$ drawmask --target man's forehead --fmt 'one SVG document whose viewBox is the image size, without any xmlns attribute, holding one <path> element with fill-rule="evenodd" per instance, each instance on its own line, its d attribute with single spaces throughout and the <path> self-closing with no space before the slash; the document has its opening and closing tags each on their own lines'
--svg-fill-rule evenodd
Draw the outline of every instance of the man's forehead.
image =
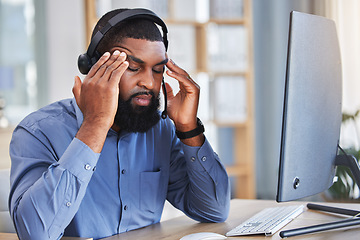
<svg viewBox="0 0 360 240">
<path fill-rule="evenodd" d="M 163 50 L 161 51 L 166 51 L 164 43 L 161 41 L 154 41 L 146 39 L 127 38 L 123 38 L 122 40 L 115 43 L 114 42 L 114 47 L 119 46 L 130 48 L 130 47 L 134 48 L 138 47 L 141 48 L 142 46 L 146 46 L 155 47 L 161 49 Z"/>
<path fill-rule="evenodd" d="M 138 63 L 142 64 L 145 63 L 143 60 L 133 55 L 128 54 L 127 57 L 131 60 Z"/>
<path fill-rule="evenodd" d="M 146 62 L 140 58 L 137 57 L 133 55 L 128 54 L 130 55 L 127 55 L 128 59 L 129 59 L 134 62 L 141 64 L 145 64 Z M 164 59 L 156 63 L 155 65 L 164 65 L 168 62 L 168 58 L 165 57 Z"/>
<path fill-rule="evenodd" d="M 143 39 L 124 38 L 121 42 L 116 43 L 116 45 L 111 48 L 110 53 L 112 53 L 116 50 L 126 53 L 128 61 L 137 63 L 142 64 L 148 64 L 155 65 L 166 64 L 168 61 L 166 50 L 164 45 L 162 41 L 154 41 Z"/>
<path fill-rule="evenodd" d="M 120 47 L 120 46 L 112 50 L 112 52 L 116 50 L 117 49 L 121 51 L 125 51 L 127 54 L 127 59 L 133 62 L 139 63 L 140 64 L 144 64 L 148 62 L 150 60 L 148 59 L 156 61 L 155 65 L 157 65 L 166 64 L 168 61 L 167 54 L 164 54 L 164 55 L 160 57 L 160 56 L 156 58 L 152 55 L 149 59 L 145 56 L 141 54 L 138 54 L 125 47 Z"/>
</svg>

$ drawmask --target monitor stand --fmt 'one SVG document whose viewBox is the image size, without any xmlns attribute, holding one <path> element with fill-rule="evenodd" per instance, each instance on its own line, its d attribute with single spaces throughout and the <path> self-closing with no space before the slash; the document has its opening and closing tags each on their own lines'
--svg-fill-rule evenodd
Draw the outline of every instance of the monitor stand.
<svg viewBox="0 0 360 240">
<path fill-rule="evenodd" d="M 347 215 L 355 217 L 344 220 L 322 224 L 299 228 L 281 231 L 279 234 L 281 238 L 289 237 L 306 234 L 335 229 L 357 225 L 360 225 L 360 211 L 350 210 L 351 209 L 338 208 L 327 206 L 308 203 L 307 206 L 309 209 L 323 211 L 340 214 Z M 360 186 L 360 170 L 359 165 L 357 159 L 353 156 L 347 155 L 344 151 L 344 155 L 339 155 L 336 157 L 335 164 L 337 166 L 344 166 L 348 167 L 351 171 L 354 179 L 359 188 Z M 344 150 L 339 147 L 342 151 Z"/>
</svg>

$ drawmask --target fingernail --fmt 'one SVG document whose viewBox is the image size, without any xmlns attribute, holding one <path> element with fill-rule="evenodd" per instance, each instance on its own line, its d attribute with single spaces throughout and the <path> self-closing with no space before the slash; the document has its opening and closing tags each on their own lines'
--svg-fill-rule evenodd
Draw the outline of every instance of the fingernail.
<svg viewBox="0 0 360 240">
<path fill-rule="evenodd" d="M 121 56 L 126 56 L 126 53 L 125 52 L 121 52 L 120 55 Z"/>
<path fill-rule="evenodd" d="M 106 52 L 102 55 L 105 56 L 109 56 L 111 54 L 108 52 Z"/>
<path fill-rule="evenodd" d="M 113 54 L 114 55 L 119 55 L 121 53 L 117 50 L 115 50 Z"/>
</svg>

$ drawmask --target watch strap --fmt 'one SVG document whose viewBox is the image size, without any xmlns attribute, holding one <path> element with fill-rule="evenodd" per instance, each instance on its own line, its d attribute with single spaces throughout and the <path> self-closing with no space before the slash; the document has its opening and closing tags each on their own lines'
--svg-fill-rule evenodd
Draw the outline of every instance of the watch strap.
<svg viewBox="0 0 360 240">
<path fill-rule="evenodd" d="M 175 131 L 178 138 L 181 139 L 186 139 L 194 137 L 204 132 L 205 130 L 204 126 L 199 118 L 197 118 L 197 128 L 194 129 L 190 131 L 185 132 L 181 132 L 177 130 Z"/>
</svg>

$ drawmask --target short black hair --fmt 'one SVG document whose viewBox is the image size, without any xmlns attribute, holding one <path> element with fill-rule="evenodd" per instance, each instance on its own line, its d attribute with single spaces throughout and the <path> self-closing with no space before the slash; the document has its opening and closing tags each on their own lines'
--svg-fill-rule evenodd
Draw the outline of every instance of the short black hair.
<svg viewBox="0 0 360 240">
<path fill-rule="evenodd" d="M 97 50 L 101 55 L 123 41 L 124 38 L 144 39 L 151 41 L 159 41 L 163 42 L 163 38 L 161 33 L 157 25 L 152 21 L 147 19 L 141 18 L 136 18 L 134 19 L 126 20 L 121 22 L 108 31 L 98 45 Z M 92 37 L 107 24 L 110 19 L 116 15 L 129 9 L 115 9 L 103 15 L 99 20 L 94 28 L 92 33 Z"/>
</svg>

